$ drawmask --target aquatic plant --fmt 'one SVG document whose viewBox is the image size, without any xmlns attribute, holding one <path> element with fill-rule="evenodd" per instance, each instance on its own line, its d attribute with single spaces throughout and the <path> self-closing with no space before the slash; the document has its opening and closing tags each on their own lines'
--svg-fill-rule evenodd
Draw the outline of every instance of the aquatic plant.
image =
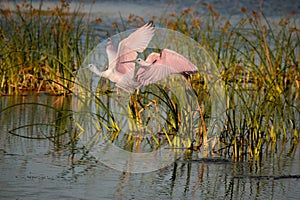
<svg viewBox="0 0 300 200">
<path fill-rule="evenodd" d="M 74 74 L 73 72 L 78 69 L 84 57 L 95 44 L 97 41 L 89 22 L 88 14 L 81 13 L 80 11 L 82 4 L 72 10 L 67 1 L 62 1 L 53 8 L 44 9 L 42 0 L 39 4 L 38 8 L 33 7 L 32 2 L 22 1 L 21 3 L 13 2 L 14 3 L 2 2 L 3 7 L 0 11 L 1 22 L 0 27 L 0 52 L 1 56 L 0 61 L 0 94 L 18 94 L 23 90 L 45 91 L 49 93 L 58 95 L 70 93 L 73 86 Z"/>
<path fill-rule="evenodd" d="M 180 12 L 166 12 L 161 16 L 153 16 L 154 24 L 181 32 L 199 42 L 210 54 L 219 68 L 222 78 L 226 85 L 227 103 L 226 120 L 222 132 L 218 133 L 218 141 L 214 151 L 224 156 L 237 160 L 261 160 L 262 156 L 271 153 L 275 154 L 277 145 L 285 145 L 292 150 L 299 141 L 300 119 L 299 101 L 300 79 L 299 59 L 300 55 L 300 28 L 292 14 L 278 21 L 273 21 L 264 16 L 263 11 L 258 12 L 241 9 L 242 18 L 238 19 L 231 17 L 223 18 L 211 5 L 201 4 L 209 13 L 201 13 L 193 7 L 185 9 Z M 12 7 L 8 7 L 0 10 L 1 17 L 0 38 L 0 95 L 7 94 L 20 94 L 22 90 L 46 91 L 52 94 L 69 94 L 75 89 L 73 71 L 77 69 L 87 53 L 97 42 L 94 35 L 88 19 L 89 14 L 80 13 L 80 6 L 71 11 L 67 2 L 63 1 L 55 9 L 44 11 L 41 3 L 39 8 L 33 8 L 31 4 L 24 1 L 19 4 L 15 2 Z M 199 105 L 205 104 L 205 109 L 201 108 L 202 113 L 201 126 L 195 142 L 199 145 L 202 144 L 208 121 L 211 115 L 209 111 L 210 99 L 205 80 L 201 74 L 197 74 L 190 79 L 198 98 Z M 129 142 L 132 148 L 140 144 L 137 138 L 128 137 L 120 138 L 118 125 L 109 114 L 107 119 L 99 115 L 98 120 L 103 127 L 111 130 L 110 134 L 111 139 Z M 179 120 L 175 99 L 166 99 L 170 119 L 166 118 L 167 125 L 164 134 L 168 140 L 167 132 L 177 127 Z M 121 23 L 115 22 L 111 25 L 117 30 L 122 31 L 128 28 L 137 27 L 145 23 L 145 18 L 131 14 L 127 19 L 122 18 Z M 149 104 L 139 104 L 138 99 L 132 99 L 130 106 L 133 120 L 139 121 L 139 111 Z M 109 113 L 109 106 L 98 100 L 99 106 Z M 158 144 L 158 136 L 146 145 Z M 166 97 L 162 91 L 158 91 L 162 100 Z M 171 4 L 166 10 L 173 10 Z M 112 91 L 109 87 L 103 93 Z M 102 23 L 99 19 L 96 23 Z"/>
<path fill-rule="evenodd" d="M 262 9 L 258 12 L 254 11 L 248 11 L 244 8 L 241 9 L 242 18 L 238 19 L 224 18 L 209 4 L 201 4 L 210 12 L 205 16 L 193 7 L 185 9 L 180 12 L 165 12 L 163 16 L 154 16 L 153 18 L 160 26 L 179 31 L 191 37 L 202 45 L 211 54 L 221 73 L 226 86 L 227 99 L 228 103 L 226 115 L 227 117 L 223 132 L 219 133 L 218 146 L 215 151 L 222 155 L 231 157 L 235 160 L 244 160 L 249 159 L 260 160 L 266 149 L 271 149 L 274 154 L 275 145 L 289 145 L 292 150 L 299 141 L 300 120 L 299 97 L 300 86 L 299 82 L 300 72 L 299 64 L 300 50 L 300 32 L 297 22 L 292 13 L 279 21 L 273 21 L 265 16 Z M 209 99 L 203 79 L 199 77 L 190 80 L 204 84 L 192 84 L 200 99 Z M 142 18 L 131 15 L 126 22 L 128 26 L 143 23 Z M 172 11 L 172 5 L 167 9 Z M 206 111 L 203 115 L 210 115 Z M 200 143 L 203 138 L 199 137 Z"/>
</svg>

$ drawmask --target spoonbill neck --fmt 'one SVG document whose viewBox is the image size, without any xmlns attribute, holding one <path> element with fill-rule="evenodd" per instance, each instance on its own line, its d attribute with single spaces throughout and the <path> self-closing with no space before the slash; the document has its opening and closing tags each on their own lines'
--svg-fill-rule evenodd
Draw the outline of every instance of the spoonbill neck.
<svg viewBox="0 0 300 200">
<path fill-rule="evenodd" d="M 137 64 L 141 66 L 149 67 L 152 63 L 146 62 L 145 60 L 139 59 L 140 60 L 136 61 Z"/>
</svg>

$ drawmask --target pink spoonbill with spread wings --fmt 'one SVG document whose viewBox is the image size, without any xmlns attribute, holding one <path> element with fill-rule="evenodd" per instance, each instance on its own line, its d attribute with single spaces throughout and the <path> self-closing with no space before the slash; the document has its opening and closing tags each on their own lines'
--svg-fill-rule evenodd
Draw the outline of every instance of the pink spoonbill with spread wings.
<svg viewBox="0 0 300 200">
<path fill-rule="evenodd" d="M 198 70 L 194 64 L 193 64 L 183 56 L 172 50 L 168 49 L 164 49 L 159 53 L 153 52 L 144 60 L 140 58 L 130 61 L 126 61 L 123 63 L 128 63 L 133 62 L 137 63 L 139 66 L 136 73 L 135 72 L 135 77 L 140 86 L 144 86 L 155 83 L 160 80 L 172 74 L 181 74 L 185 77 L 190 74 L 198 72 Z"/>
<path fill-rule="evenodd" d="M 128 92 L 141 86 L 145 86 L 156 82 L 172 74 L 187 74 L 194 73 L 198 71 L 196 66 L 183 56 L 172 50 L 168 49 L 164 49 L 159 53 L 152 52 L 145 60 L 138 58 L 138 52 L 141 53 L 146 49 L 154 34 L 153 22 L 149 22 L 138 29 L 120 42 L 117 50 L 113 45 L 109 37 L 106 51 L 108 56 L 109 64 L 108 69 L 102 72 L 99 71 L 95 65 L 89 64 L 88 68 L 93 72 L 102 77 L 108 78 L 112 82 L 116 83 L 116 86 Z"/>
</svg>

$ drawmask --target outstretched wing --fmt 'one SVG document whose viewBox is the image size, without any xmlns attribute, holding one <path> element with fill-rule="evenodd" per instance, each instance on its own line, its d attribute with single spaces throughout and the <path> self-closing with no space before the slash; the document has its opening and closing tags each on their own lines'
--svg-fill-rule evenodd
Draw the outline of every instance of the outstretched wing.
<svg viewBox="0 0 300 200">
<path fill-rule="evenodd" d="M 111 38 L 108 38 L 107 44 L 106 51 L 108 58 L 109 63 L 109 67 L 112 67 L 112 63 L 116 60 L 117 56 L 117 51 L 116 47 L 112 44 Z"/>
<path fill-rule="evenodd" d="M 126 38 L 120 42 L 118 47 L 117 56 L 116 68 L 120 73 L 125 74 L 133 69 L 134 69 L 135 63 L 121 63 L 123 62 L 131 60 L 135 60 L 137 57 L 137 52 L 143 52 L 145 48 L 146 49 L 154 34 L 154 27 L 152 27 L 153 22 L 149 22 L 131 34 Z"/>
<path fill-rule="evenodd" d="M 197 67 L 193 64 L 187 59 L 183 56 L 174 51 L 167 49 L 163 49 L 159 56 L 158 55 L 157 53 L 152 53 L 147 57 L 146 62 L 151 63 L 152 61 L 152 63 L 149 67 L 141 66 L 137 72 L 137 81 L 142 85 L 148 85 L 156 82 L 172 74 L 177 74 L 185 72 L 190 73 L 194 73 L 198 71 Z"/>
<path fill-rule="evenodd" d="M 128 74 L 123 74 L 121 78 L 116 82 L 116 86 L 130 93 L 132 92 L 130 91 L 132 91 L 139 86 L 139 83 L 134 81 L 132 78 L 133 78 L 130 74 L 134 75 L 132 74 L 134 73 L 126 73 Z"/>
</svg>

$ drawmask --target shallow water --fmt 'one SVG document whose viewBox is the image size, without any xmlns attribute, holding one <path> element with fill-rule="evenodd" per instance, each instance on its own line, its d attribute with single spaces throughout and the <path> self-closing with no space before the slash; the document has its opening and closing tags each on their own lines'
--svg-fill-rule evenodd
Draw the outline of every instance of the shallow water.
<svg viewBox="0 0 300 200">
<path fill-rule="evenodd" d="M 108 167 L 88 156 L 83 155 L 81 151 L 68 143 L 72 137 L 72 128 L 69 124 L 72 117 L 67 115 L 71 99 L 60 97 L 55 97 L 44 95 L 33 96 L 6 97 L 0 97 L 0 110 L 10 106 L 14 107 L 0 113 L 0 199 L 151 199 L 300 199 L 300 147 L 284 143 L 276 147 L 276 153 L 266 153 L 260 163 L 241 162 L 235 163 L 222 159 L 218 160 L 202 159 L 193 154 L 192 160 L 184 158 L 163 169 L 151 173 L 135 174 L 130 174 L 117 171 Z M 141 1 L 137 4 L 132 1 L 117 1 L 112 4 L 107 1 L 98 1 L 93 8 L 94 17 L 106 17 L 111 20 L 120 19 L 120 15 L 126 17 L 131 13 L 145 17 L 155 14 L 159 15 L 167 8 L 162 1 Z M 259 1 L 209 1 L 205 1 L 215 5 L 218 12 L 224 15 L 239 15 L 241 6 L 249 9 L 259 9 Z M 293 9 L 299 12 L 300 2 L 290 0 L 288 1 L 264 1 L 264 10 L 267 15 L 275 18 L 289 14 Z M 180 8 L 192 6 L 195 1 L 177 1 L 174 6 Z M 25 105 L 25 103 L 36 102 L 43 104 Z M 34 126 L 25 126 L 16 130 L 20 126 L 34 124 Z M 62 136 L 55 138 L 57 134 Z M 22 105 L 13 106 L 19 103 Z"/>
<path fill-rule="evenodd" d="M 157 17 L 165 16 L 169 13 L 181 11 L 191 7 L 202 15 L 204 16 L 211 11 L 207 10 L 207 5 L 211 5 L 214 10 L 222 17 L 234 19 L 243 17 L 244 13 L 240 10 L 245 7 L 251 16 L 252 11 L 260 12 L 261 5 L 265 16 L 274 19 L 281 19 L 282 17 L 291 16 L 299 18 L 300 14 L 300 1 L 289 0 L 283 1 L 263 0 L 265 1 L 255 0 L 250 1 L 246 0 L 225 0 L 221 1 L 211 0 L 202 1 L 188 0 L 169 0 L 165 1 L 161 0 L 150 1 L 144 0 L 137 1 L 131 0 L 116 0 L 112 1 L 104 0 L 99 1 L 85 0 L 83 5 L 80 0 L 78 1 L 69 1 L 70 11 L 80 8 L 80 12 L 86 13 L 90 13 L 92 18 L 102 18 L 105 22 L 120 21 L 122 17 L 125 21 L 129 15 L 134 14 L 148 20 L 153 16 L 159 16 Z M 45 10 L 52 9 L 55 7 L 60 5 L 59 1 L 53 0 L 43 1 L 42 9 Z M 40 8 L 40 0 L 31 0 L 32 4 L 34 8 Z M 15 2 L 22 2 L 22 0 L 18 0 Z"/>
<path fill-rule="evenodd" d="M 300 195 L 300 147 L 291 145 L 277 146 L 276 154 L 267 152 L 260 163 L 234 162 L 224 159 L 205 159 L 197 157 L 196 153 L 189 158 L 184 157 L 167 167 L 150 173 L 136 174 L 123 173 L 110 168 L 88 156 L 84 156 L 75 144 L 68 144 L 73 131 L 69 127 L 68 107 L 71 98 L 57 97 L 45 95 L 31 96 L 7 97 L 1 97 L 0 102 L 1 109 L 0 118 L 1 123 L 0 128 L 0 199 L 124 199 L 255 199 L 297 199 Z M 15 128 L 31 124 L 37 124 L 33 126 L 25 126 L 19 129 Z M 62 115 L 66 116 L 63 121 L 59 121 Z M 56 138 L 51 136 L 56 134 L 62 135 Z M 4 111 L 2 109 L 15 105 Z M 27 103 L 42 103 L 33 105 Z M 55 127 L 53 123 L 60 126 Z"/>
<path fill-rule="evenodd" d="M 143 17 L 149 14 L 163 14 L 162 11 L 168 11 L 168 8 L 179 9 L 185 9 L 190 7 L 194 7 L 201 12 L 207 11 L 203 5 L 208 4 L 213 6 L 216 11 L 222 15 L 234 15 L 241 14 L 241 8 L 245 8 L 250 11 L 252 10 L 259 11 L 261 6 L 267 16 L 271 17 L 275 17 L 288 15 L 292 13 L 299 14 L 300 6 L 300 2 L 292 0 L 280 1 L 265 0 L 261 2 L 260 0 L 254 0 L 250 1 L 246 0 L 225 0 L 221 1 L 211 0 L 202 1 L 186 0 L 169 0 L 165 1 L 161 0 L 150 1 L 144 0 L 137 1 L 131 0 L 116 0 L 112 1 L 106 0 L 97 1 L 89 0 L 84 1 L 84 6 L 81 10 L 81 12 L 91 12 L 100 16 L 119 17 L 119 13 L 120 14 L 125 17 L 132 13 Z M 59 1 L 53 0 L 43 1 L 43 8 L 45 9 L 52 8 L 59 4 Z M 76 8 L 82 1 L 69 1 L 70 8 Z M 34 7 L 38 7 L 40 2 L 39 0 L 32 0 Z"/>
</svg>

